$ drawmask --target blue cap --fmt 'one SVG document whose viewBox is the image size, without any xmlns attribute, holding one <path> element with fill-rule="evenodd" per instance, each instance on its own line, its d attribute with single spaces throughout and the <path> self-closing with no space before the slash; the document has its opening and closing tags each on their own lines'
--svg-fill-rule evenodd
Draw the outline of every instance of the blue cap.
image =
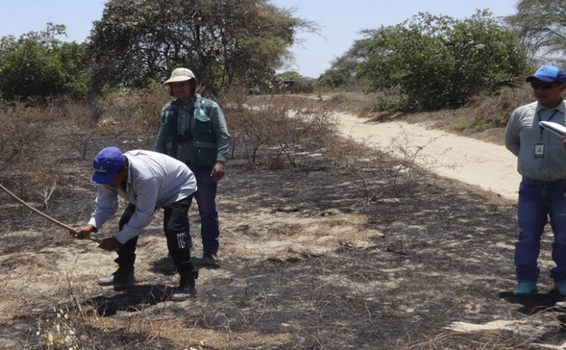
<svg viewBox="0 0 566 350">
<path fill-rule="evenodd" d="M 526 82 L 530 82 L 536 79 L 547 82 L 555 82 L 566 83 L 566 73 L 561 69 L 557 67 L 549 65 L 547 65 L 538 69 L 533 75 L 526 78 Z"/>
<path fill-rule="evenodd" d="M 122 166 L 124 163 L 125 159 L 121 152 L 119 148 L 113 147 L 107 147 L 100 151 L 95 157 L 93 161 L 94 174 L 92 176 L 90 181 L 94 183 L 101 184 L 106 184 L 110 182 L 115 176 L 117 172 Z"/>
</svg>

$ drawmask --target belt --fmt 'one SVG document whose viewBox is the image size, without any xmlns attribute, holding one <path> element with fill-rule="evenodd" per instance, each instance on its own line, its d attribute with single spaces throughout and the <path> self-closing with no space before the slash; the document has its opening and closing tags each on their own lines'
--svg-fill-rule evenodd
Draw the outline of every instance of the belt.
<svg viewBox="0 0 566 350">
<path fill-rule="evenodd" d="M 525 177 L 524 178 L 524 179 L 532 181 L 547 183 L 557 183 L 561 182 L 566 181 L 566 178 L 554 180 L 541 180 L 533 179 Z"/>
</svg>

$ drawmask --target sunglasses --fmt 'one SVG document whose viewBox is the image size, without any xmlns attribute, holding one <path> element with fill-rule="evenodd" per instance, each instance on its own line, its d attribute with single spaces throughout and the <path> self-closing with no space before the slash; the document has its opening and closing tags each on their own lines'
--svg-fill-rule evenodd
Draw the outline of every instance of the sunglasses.
<svg viewBox="0 0 566 350">
<path fill-rule="evenodd" d="M 555 82 L 551 82 L 535 81 L 531 81 L 531 86 L 533 90 L 537 90 L 539 88 L 546 90 L 552 89 L 553 87 L 557 85 Z"/>
</svg>

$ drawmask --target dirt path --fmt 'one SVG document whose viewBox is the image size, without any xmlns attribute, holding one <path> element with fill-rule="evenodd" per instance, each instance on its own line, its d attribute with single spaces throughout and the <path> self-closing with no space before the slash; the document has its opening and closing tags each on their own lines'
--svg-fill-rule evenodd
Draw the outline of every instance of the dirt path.
<svg viewBox="0 0 566 350">
<path fill-rule="evenodd" d="M 440 175 L 478 186 L 485 190 L 490 190 L 508 199 L 516 199 L 520 176 L 516 170 L 516 157 L 503 146 L 493 144 L 466 137 L 458 136 L 435 129 L 429 128 L 424 125 L 418 125 L 401 122 L 377 123 L 345 113 L 337 115 L 341 126 L 341 132 L 345 135 L 366 143 L 381 150 L 394 154 L 398 157 L 411 157 L 418 154 L 414 162 Z"/>
</svg>

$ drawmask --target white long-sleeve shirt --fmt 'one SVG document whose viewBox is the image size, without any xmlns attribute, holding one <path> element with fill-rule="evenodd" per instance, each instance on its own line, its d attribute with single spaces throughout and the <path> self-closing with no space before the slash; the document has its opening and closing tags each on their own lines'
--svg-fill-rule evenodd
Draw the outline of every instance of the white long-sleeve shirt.
<svg viewBox="0 0 566 350">
<path fill-rule="evenodd" d="M 141 150 L 135 150 L 123 154 L 128 160 L 128 174 L 126 190 L 121 186 L 115 188 L 105 185 L 98 185 L 96 202 L 97 208 L 88 223 L 99 229 L 111 217 L 118 211 L 118 194 L 132 204 L 136 205 L 136 210 L 129 221 L 115 237 L 122 244 L 140 234 L 141 230 L 148 226 L 152 221 L 154 213 L 157 208 L 165 207 L 191 195 L 197 190 L 196 179 L 190 169 L 183 163 L 169 156 L 156 152 Z"/>
</svg>

